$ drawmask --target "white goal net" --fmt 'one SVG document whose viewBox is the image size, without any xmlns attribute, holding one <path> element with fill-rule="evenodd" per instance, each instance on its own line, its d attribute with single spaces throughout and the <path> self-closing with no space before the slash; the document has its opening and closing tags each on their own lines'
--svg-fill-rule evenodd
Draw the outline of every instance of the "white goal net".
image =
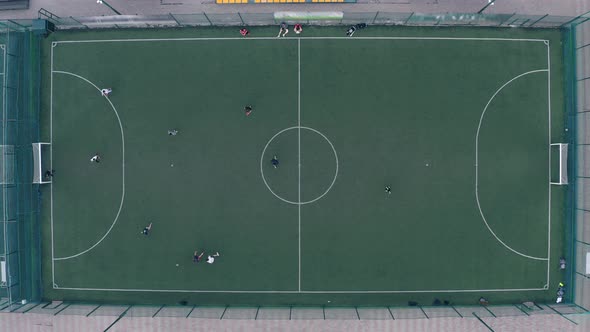
<svg viewBox="0 0 590 332">
<path fill-rule="evenodd" d="M 554 149 L 557 148 L 559 152 L 559 173 L 557 182 L 552 180 L 551 184 L 560 185 L 568 185 L 568 174 L 567 170 L 568 160 L 568 143 L 553 143 L 550 148 Z"/>
<path fill-rule="evenodd" d="M 50 147 L 51 149 L 50 143 L 32 143 L 33 161 L 33 181 L 31 182 L 38 184 L 51 183 L 51 176 L 45 176 L 45 172 L 51 172 L 50 167 L 50 161 L 46 160 Z"/>
</svg>

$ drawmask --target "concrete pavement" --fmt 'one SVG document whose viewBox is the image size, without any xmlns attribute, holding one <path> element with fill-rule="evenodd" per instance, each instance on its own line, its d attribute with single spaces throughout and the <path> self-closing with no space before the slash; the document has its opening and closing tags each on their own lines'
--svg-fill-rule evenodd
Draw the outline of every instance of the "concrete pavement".
<svg viewBox="0 0 590 332">
<path fill-rule="evenodd" d="M 266 13 L 278 11 L 310 11 L 391 12 L 448 13 L 474 13 L 479 11 L 487 4 L 489 0 L 360 0 L 355 4 L 302 4 L 264 5 L 252 4 L 230 5 L 218 5 L 212 0 L 108 0 L 108 3 L 118 11 L 126 15 L 148 15 L 174 13 L 172 14 L 207 13 L 233 13 L 237 12 L 260 13 Z M 495 5 L 489 7 L 483 12 L 488 14 L 513 13 L 539 15 L 547 14 L 565 16 L 577 16 L 590 11 L 590 0 L 496 0 Z M 24 19 L 37 18 L 38 9 L 43 8 L 61 17 L 76 16 L 91 16 L 114 15 L 113 11 L 103 4 L 97 4 L 95 0 L 31 0 L 29 10 L 18 10 L 0 11 L 0 19 Z"/>
</svg>

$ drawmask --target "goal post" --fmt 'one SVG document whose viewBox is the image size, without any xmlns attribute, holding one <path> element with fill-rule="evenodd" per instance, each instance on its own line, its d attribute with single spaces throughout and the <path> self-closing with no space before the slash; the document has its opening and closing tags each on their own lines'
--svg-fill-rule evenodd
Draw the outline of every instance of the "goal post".
<svg viewBox="0 0 590 332">
<path fill-rule="evenodd" d="M 558 185 L 568 185 L 568 175 L 567 171 L 568 161 L 568 143 L 552 143 L 549 148 L 553 149 L 557 148 L 559 153 L 559 171 L 558 180 L 554 182 L 552 178 L 551 184 Z"/>
<path fill-rule="evenodd" d="M 47 152 L 51 147 L 51 143 L 44 143 L 41 142 L 37 143 L 32 143 L 33 161 L 33 178 L 32 183 L 37 184 L 42 184 L 51 183 L 51 177 L 44 179 L 44 170 L 49 170 L 50 168 L 47 158 Z"/>
</svg>

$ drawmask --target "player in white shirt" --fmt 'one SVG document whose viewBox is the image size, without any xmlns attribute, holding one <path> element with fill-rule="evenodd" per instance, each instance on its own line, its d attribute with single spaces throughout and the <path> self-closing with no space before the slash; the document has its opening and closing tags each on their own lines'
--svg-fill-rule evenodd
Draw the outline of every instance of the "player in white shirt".
<svg viewBox="0 0 590 332">
<path fill-rule="evenodd" d="M 112 91 L 112 89 L 110 88 L 104 88 L 102 89 L 101 90 L 101 95 L 105 97 L 109 97 L 108 96 Z"/>
<path fill-rule="evenodd" d="M 209 255 L 207 259 L 207 263 L 212 264 L 214 263 L 215 259 L 215 257 L 219 257 L 220 256 L 219 252 L 215 252 L 217 253 L 213 255 Z"/>
</svg>

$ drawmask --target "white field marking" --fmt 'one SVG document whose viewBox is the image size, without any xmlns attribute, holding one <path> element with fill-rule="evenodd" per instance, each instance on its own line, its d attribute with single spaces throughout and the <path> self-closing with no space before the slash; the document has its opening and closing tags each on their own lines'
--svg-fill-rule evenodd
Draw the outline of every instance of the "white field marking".
<svg viewBox="0 0 590 332">
<path fill-rule="evenodd" d="M 467 38 L 445 37 L 357 37 L 353 38 L 343 37 L 299 37 L 299 39 L 336 39 L 359 40 L 377 40 L 381 39 L 388 40 L 474 40 L 483 41 L 508 41 L 531 42 L 543 42 L 548 45 L 548 40 L 540 39 L 522 39 L 500 38 Z M 51 46 L 55 46 L 59 43 L 92 43 L 121 42 L 143 42 L 166 41 L 188 41 L 211 40 L 276 40 L 275 37 L 252 37 L 250 38 L 180 38 L 156 39 L 121 39 L 99 40 L 87 40 L 63 41 L 53 42 Z M 384 291 L 387 293 L 416 293 L 439 292 L 481 292 L 485 291 L 492 292 L 525 291 L 538 291 L 545 290 L 545 288 L 532 288 L 530 289 L 498 289 L 466 290 L 414 291 Z M 108 289 L 86 288 L 60 288 L 58 289 L 79 290 L 117 291 L 175 292 L 175 290 L 158 290 L 136 289 Z M 261 293 L 258 291 L 196 291 L 176 290 L 176 292 L 220 292 L 245 293 Z M 302 291 L 260 291 L 266 293 L 297 293 Z M 380 291 L 354 291 L 346 293 L 384 293 Z M 275 135 L 275 136 L 287 130 L 292 128 L 288 128 Z M 304 291 L 301 293 L 318 293 L 316 292 L 308 292 Z M 288 203 L 297 204 L 302 204 L 292 202 L 288 201 Z M 53 226 L 53 212 L 52 214 L 52 228 Z M 52 51 L 52 61 L 53 59 L 53 49 Z M 282 40 L 290 39 L 289 37 Z M 52 62 L 52 70 L 53 68 L 53 60 Z M 53 81 L 53 76 L 50 80 Z"/>
<path fill-rule="evenodd" d="M 51 69 L 50 78 L 50 147 L 50 168 L 53 169 L 53 146 L 52 142 L 53 138 L 53 70 L 54 48 L 56 44 L 52 42 L 51 53 L 51 61 L 50 65 Z M 50 184 L 50 207 L 51 229 L 51 254 L 52 258 L 51 262 L 52 266 L 52 283 L 55 289 L 55 265 L 54 242 L 54 224 L 53 219 L 54 211 L 53 204 L 53 184 Z"/>
<path fill-rule="evenodd" d="M 265 178 L 264 174 L 264 170 L 263 168 L 265 151 L 273 140 L 281 134 L 287 131 L 299 128 L 299 126 L 293 126 L 284 129 L 278 132 L 268 141 L 263 150 L 261 155 L 260 164 L 260 168 L 261 176 L 265 185 L 274 196 L 287 203 L 296 205 L 301 204 L 298 202 L 294 202 L 283 198 L 272 191 Z"/>
<path fill-rule="evenodd" d="M 548 237 L 547 260 L 547 288 L 550 283 L 550 271 L 551 237 L 551 195 L 552 191 L 551 178 L 551 145 L 552 141 L 551 134 L 551 91 L 550 87 L 551 83 L 550 69 L 551 71 L 550 62 L 550 48 L 549 41 L 546 42 L 547 48 L 547 65 L 548 97 L 547 95 L 548 101 L 548 153 L 549 156 L 548 161 L 549 168 L 548 175 L 549 186 L 548 193 Z"/>
<path fill-rule="evenodd" d="M 301 63 L 300 46 L 302 40 L 298 39 L 298 202 L 301 202 L 301 104 L 300 100 L 301 92 Z M 301 291 L 301 204 L 298 204 L 298 291 Z"/>
<path fill-rule="evenodd" d="M 125 195 L 125 147 L 124 134 L 121 120 L 117 111 L 115 107 L 107 96 L 104 96 L 108 102 L 115 113 L 119 123 L 121 133 L 122 145 L 122 192 L 119 209 L 113 222 L 108 230 L 101 239 L 89 248 L 83 251 L 71 256 L 55 258 L 52 260 L 65 260 L 77 257 L 84 254 L 88 252 L 94 248 L 102 242 L 108 235 L 115 225 L 118 219 L 123 206 Z M 73 73 L 62 71 L 52 71 L 55 73 L 70 75 L 78 78 L 83 80 L 91 85 L 96 88 L 98 92 L 101 92 L 101 89 L 93 83 L 87 79 L 83 77 Z"/>
<path fill-rule="evenodd" d="M 324 138 L 328 143 L 332 149 L 334 154 L 334 156 L 336 163 L 336 167 L 334 176 L 332 181 L 330 185 L 323 194 L 310 201 L 301 202 L 300 204 L 309 204 L 314 202 L 324 197 L 332 188 L 335 183 L 338 176 L 339 170 L 339 161 L 337 153 L 335 148 L 331 141 L 327 138 L 324 134 L 317 130 L 309 127 L 304 126 L 300 126 L 301 129 L 304 129 L 312 131 Z"/>
<path fill-rule="evenodd" d="M 302 39 L 313 39 L 319 40 L 326 39 L 341 39 L 352 40 L 356 39 L 365 40 L 451 40 L 460 41 L 464 40 L 473 41 L 508 41 L 531 42 L 545 42 L 548 40 L 542 39 L 523 39 L 501 38 L 488 38 L 466 37 L 406 37 L 402 36 L 382 37 L 377 36 L 373 37 L 356 37 L 352 38 L 339 36 L 340 37 L 302 37 Z"/>
<path fill-rule="evenodd" d="M 339 162 L 336 150 L 331 141 L 323 134 L 317 130 L 309 127 L 301 126 L 293 126 L 284 129 L 275 134 L 267 143 L 263 149 L 260 161 L 260 168 L 261 174 L 263 181 L 267 188 L 274 196 L 283 201 L 290 204 L 297 205 L 303 205 L 312 203 L 320 199 L 326 195 L 330 191 L 334 184 L 337 178 L 339 170 Z M 336 162 L 336 169 L 333 180 L 330 185 L 325 192 L 321 195 L 312 200 L 300 202 L 291 201 L 284 198 L 275 193 L 270 187 L 265 178 L 263 166 L 264 162 L 264 156 L 266 150 L 270 144 L 276 137 L 285 132 L 294 129 L 303 129 L 307 130 L 312 131 L 324 138 L 332 148 Z"/>
<path fill-rule="evenodd" d="M 5 77 L 7 59 L 6 54 L 6 48 L 4 44 L 2 44 L 3 56 L 3 66 L 2 83 L 3 81 L 2 91 L 3 95 L 2 110 L 3 123 L 6 123 L 7 119 L 6 100 L 6 75 Z M 8 248 L 7 223 L 5 222 L 3 223 L 4 239 L 4 255 L 8 255 Z M 7 211 L 7 195 L 3 195 L 2 221 L 6 221 Z M 10 285 L 7 285 L 8 291 L 8 298 L 11 303 L 12 301 L 12 295 L 10 291 L 11 287 Z M 5 179 L 6 172 L 6 168 L 3 166 L 3 178 Z M 10 42 L 10 34 L 8 34 L 8 42 Z M 3 141 L 6 136 L 6 132 L 4 132 Z"/>
<path fill-rule="evenodd" d="M 193 290 L 171 289 L 167 290 L 159 289 L 137 289 L 131 288 L 127 289 L 123 288 L 116 289 L 106 288 L 83 288 L 61 287 L 56 287 L 56 289 L 65 290 L 92 291 L 130 292 L 147 292 L 170 293 L 242 293 L 246 294 L 265 293 L 298 294 L 296 293 L 319 294 L 383 294 L 388 293 L 392 294 L 399 293 L 462 293 L 495 292 L 511 292 L 534 291 L 546 291 L 545 288 L 498 289 L 467 289 L 445 290 L 434 290 L 398 291 L 376 291 L 372 290 L 364 291 L 305 291 L 291 290 L 287 291 L 275 290 L 252 290 L 248 291 L 230 290 Z"/>
<path fill-rule="evenodd" d="M 513 78 L 507 82 L 502 85 L 492 96 L 487 103 L 482 112 L 477 130 L 475 146 L 476 150 L 475 153 L 476 157 L 475 166 L 475 194 L 478 207 L 481 216 L 486 226 L 490 232 L 496 239 L 499 242 L 505 247 L 511 251 L 523 257 L 535 260 L 548 260 L 548 258 L 544 258 L 531 256 L 524 254 L 512 248 L 503 242 L 494 232 L 488 224 L 480 205 L 478 190 L 478 153 L 479 135 L 481 126 L 486 112 L 488 107 L 496 96 L 501 90 L 512 82 L 526 75 L 539 72 L 547 72 L 549 69 L 543 69 L 539 70 L 535 70 L 526 72 L 519 75 Z"/>
<path fill-rule="evenodd" d="M 180 41 L 193 41 L 238 40 L 244 41 L 251 40 L 290 40 L 293 38 L 260 37 L 250 37 L 246 38 L 240 37 L 215 38 L 211 37 L 194 37 L 192 38 L 165 38 L 143 39 L 115 39 L 93 40 L 75 40 L 55 41 L 54 44 L 83 43 L 98 43 L 121 42 L 145 42 Z M 357 37 L 353 38 L 347 37 L 298 37 L 298 39 L 306 39 L 327 40 L 331 39 L 360 40 L 452 40 L 495 41 L 505 41 L 528 42 L 548 42 L 544 39 L 522 39 L 500 38 L 483 38 L 467 37 L 463 38 L 459 37 L 412 37 L 394 36 L 392 37 Z"/>
<path fill-rule="evenodd" d="M 2 92 L 3 96 L 2 105 L 2 117 L 3 123 L 7 123 L 6 100 L 6 77 L 4 74 L 6 71 L 6 50 L 4 44 L 2 44 L 1 47 L 3 51 L 3 61 L 2 84 Z M 4 252 L 3 255 L 6 255 L 8 253 L 7 228 L 6 218 L 7 212 L 6 212 L 8 204 L 7 203 L 7 195 L 3 194 L 2 222 L 4 222 L 3 226 L 4 248 L 3 247 Z M 3 167 L 3 179 L 6 179 L 6 167 Z M 4 143 L 5 137 L 2 137 Z M 4 159 L 4 156 L 1 157 Z"/>
</svg>

